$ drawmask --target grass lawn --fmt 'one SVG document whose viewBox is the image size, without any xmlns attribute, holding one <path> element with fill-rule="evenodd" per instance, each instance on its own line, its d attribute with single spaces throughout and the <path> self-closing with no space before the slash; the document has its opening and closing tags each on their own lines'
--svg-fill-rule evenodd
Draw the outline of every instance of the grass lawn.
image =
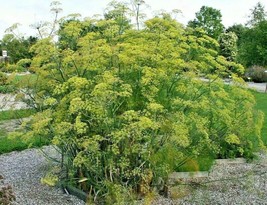
<svg viewBox="0 0 267 205">
<path fill-rule="evenodd" d="M 39 147 L 43 145 L 48 144 L 48 142 L 43 139 L 39 138 L 34 139 L 28 142 L 23 141 L 23 140 L 20 136 L 16 137 L 10 137 L 7 132 L 3 129 L 0 129 L 0 154 L 7 153 L 13 151 L 18 151 L 26 149 L 30 147 Z M 26 109 L 22 110 L 15 110 L 1 111 L 0 114 L 0 122 L 3 121 L 7 120 L 23 118 L 28 117 L 35 113 L 35 111 L 31 109 Z"/>
<path fill-rule="evenodd" d="M 30 147 L 39 147 L 50 143 L 46 141 L 44 139 L 38 138 L 33 139 L 29 142 L 25 142 L 20 136 L 16 137 L 10 137 L 8 133 L 4 130 L 0 128 L 0 154 L 7 153 L 13 151 L 18 151 L 26 149 Z M 37 75 L 33 74 L 30 74 L 26 75 L 11 75 L 9 78 L 9 84 L 7 85 L 2 86 L 3 93 L 13 92 L 12 86 L 16 87 L 17 83 L 25 83 L 23 84 L 31 83 L 35 83 L 37 80 Z M 25 118 L 30 116 L 34 114 L 36 110 L 30 109 L 23 109 L 21 110 L 14 110 L 0 111 L 0 122 L 3 121 L 7 120 Z M 1 93 L 1 89 L 0 87 L 0 91 Z"/>
<path fill-rule="evenodd" d="M 7 78 L 9 78 L 8 83 L 4 85 L 0 85 L 0 93 L 10 93 L 15 92 L 17 87 L 18 83 L 22 83 L 26 85 L 28 84 L 32 84 L 37 82 L 37 76 L 36 74 L 18 75 L 12 74 L 12 75 Z"/>
<path fill-rule="evenodd" d="M 6 136 L 1 136 L 0 139 L 0 154 L 7 153 L 13 151 L 18 151 L 26 149 L 28 147 L 27 144 L 25 144 L 22 140 L 18 138 L 14 139 L 11 139 Z"/>
<path fill-rule="evenodd" d="M 267 144 L 267 93 L 261 93 L 253 91 L 254 92 L 252 92 L 255 97 L 257 103 L 256 108 L 264 112 L 265 116 L 265 118 L 262 130 L 262 137 L 265 144 L 266 146 Z"/>
<path fill-rule="evenodd" d="M 6 130 L 0 129 L 0 138 L 7 135 Z"/>
<path fill-rule="evenodd" d="M 27 143 L 25 142 L 19 137 L 0 136 L 0 154 L 7 153 L 14 151 L 19 151 L 24 150 L 30 147 L 41 147 L 41 146 L 49 144 L 48 141 L 43 140 L 45 139 L 36 138 Z"/>
<path fill-rule="evenodd" d="M 11 76 L 11 81 L 12 83 L 16 83 L 20 81 L 29 82 L 33 82 L 37 80 L 37 75 L 35 74 L 29 74 L 25 75 L 19 75 Z"/>
<path fill-rule="evenodd" d="M 28 117 L 35 113 L 36 112 L 32 109 L 24 109 L 20 110 L 14 110 L 0 111 L 0 121 L 6 120 L 17 119 Z"/>
</svg>

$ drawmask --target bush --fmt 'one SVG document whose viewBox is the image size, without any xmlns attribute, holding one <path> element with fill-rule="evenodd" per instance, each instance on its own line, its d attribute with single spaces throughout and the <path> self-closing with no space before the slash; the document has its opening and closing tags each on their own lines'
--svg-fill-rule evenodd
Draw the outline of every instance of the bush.
<svg viewBox="0 0 267 205">
<path fill-rule="evenodd" d="M 22 59 L 18 61 L 16 65 L 19 67 L 24 67 L 22 68 L 28 69 L 30 67 L 31 63 L 31 59 Z"/>
<path fill-rule="evenodd" d="M 2 68 L 2 71 L 10 73 L 15 72 L 26 72 L 27 70 L 27 69 L 21 66 L 14 64 L 10 64 L 6 66 L 7 67 Z"/>
<path fill-rule="evenodd" d="M 32 125 L 28 127 L 27 137 L 43 136 L 52 139 L 53 144 L 59 147 L 63 156 L 62 165 L 67 172 L 65 182 L 70 183 L 83 190 L 96 199 L 103 200 L 108 204 L 115 204 L 118 199 L 124 201 L 125 192 L 145 195 L 155 188 L 161 189 L 167 181 L 168 174 L 179 167 L 182 161 L 187 157 L 196 158 L 202 154 L 211 153 L 218 155 L 228 156 L 224 149 L 237 136 L 240 141 L 237 147 L 233 146 L 234 153 L 243 154 L 240 150 L 246 145 L 248 135 L 254 133 L 255 126 L 260 125 L 260 121 L 253 120 L 258 114 L 254 109 L 255 102 L 253 96 L 241 86 L 242 81 L 233 75 L 233 85 L 227 87 L 217 76 L 229 71 L 229 62 L 217 53 L 217 42 L 199 31 L 197 37 L 190 29 L 187 33 L 176 21 L 167 18 L 153 18 L 146 23 L 147 28 L 142 31 L 131 30 L 122 34 L 113 31 L 120 28 L 113 25 L 111 21 L 99 21 L 99 26 L 105 26 L 102 32 L 90 32 L 85 36 L 78 39 L 78 48 L 74 52 L 70 49 L 59 50 L 49 39 L 44 39 L 38 42 L 31 48 L 35 54 L 31 66 L 36 69 L 38 83 L 28 90 L 36 94 L 33 103 L 42 110 L 32 118 Z M 209 73 L 206 77 L 211 81 L 205 82 L 201 81 L 196 73 Z M 195 169 L 201 168 L 194 160 L 188 164 Z M 261 140 L 259 135 L 255 140 Z"/>
<path fill-rule="evenodd" d="M 9 84 L 8 80 L 8 76 L 5 73 L 1 72 L 0 73 L 0 93 L 10 93 L 14 91 L 15 89 L 14 85 Z"/>
<path fill-rule="evenodd" d="M 9 79 L 7 75 L 8 74 L 6 74 L 2 72 L 0 72 L 0 93 L 10 93 L 14 91 L 15 91 L 15 86 L 11 84 L 10 85 Z"/>
<path fill-rule="evenodd" d="M 0 61 L 0 67 L 1 71 L 3 67 L 4 68 L 6 64 L 4 62 Z"/>
<path fill-rule="evenodd" d="M 6 74 L 2 72 L 0 72 L 0 85 L 6 85 L 8 80 L 8 78 Z"/>
<path fill-rule="evenodd" d="M 267 82 L 267 72 L 265 72 L 267 69 L 264 67 L 255 65 L 249 68 L 248 69 L 246 73 L 246 77 L 250 77 L 252 81 L 260 83 L 261 82 Z"/>
</svg>

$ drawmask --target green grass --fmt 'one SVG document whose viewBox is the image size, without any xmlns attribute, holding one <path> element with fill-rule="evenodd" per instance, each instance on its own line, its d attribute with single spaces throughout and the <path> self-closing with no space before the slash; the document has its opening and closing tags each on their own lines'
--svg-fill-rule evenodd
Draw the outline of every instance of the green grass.
<svg viewBox="0 0 267 205">
<path fill-rule="evenodd" d="M 7 135 L 6 130 L 0 129 L 0 138 Z"/>
<path fill-rule="evenodd" d="M 50 143 L 46 140 L 39 137 L 37 137 L 26 142 L 26 141 L 22 139 L 20 135 L 10 137 L 9 133 L 2 129 L 0 129 L 0 154 L 7 153 L 13 151 L 20 151 L 26 149 L 30 147 L 41 147 L 41 146 L 49 144 Z M 36 112 L 32 109 L 25 109 L 21 110 L 15 110 L 1 111 L 0 114 L 0 122 L 2 121 L 14 119 L 18 119 L 28 117 L 35 113 Z"/>
<path fill-rule="evenodd" d="M 39 147 L 44 145 L 49 144 L 49 142 L 44 140 L 44 139 L 39 138 L 35 138 L 30 141 L 27 141 L 27 142 L 22 139 L 20 135 L 10 137 L 10 134 L 5 131 L 4 129 L 0 129 L 0 154 L 7 153 L 13 151 L 20 151 L 26 149 L 30 147 Z M 23 109 L 21 110 L 14 110 L 0 111 L 0 122 L 2 121 L 16 119 L 25 118 L 30 116 L 34 114 L 36 110 L 30 109 Z M 32 83 L 37 80 L 37 76 L 33 74 L 29 74 L 31 75 L 21 75 L 11 76 L 10 81 L 8 85 L 6 85 L 8 87 L 3 87 L 1 88 L 6 89 L 10 86 L 16 86 L 16 84 L 20 82 L 27 83 Z M 14 90 L 10 90 L 11 93 Z"/>
<path fill-rule="evenodd" d="M 0 138 L 0 154 L 7 153 L 14 151 L 19 151 L 24 150 L 30 147 L 41 147 L 41 146 L 49 144 L 48 141 L 43 140 L 45 139 L 36 138 L 30 141 L 26 142 L 20 137 L 15 137 L 3 136 L 1 137 Z"/>
<path fill-rule="evenodd" d="M 0 85 L 0 93 L 5 93 L 3 94 L 10 93 L 11 93 L 15 91 L 16 90 L 14 85 L 8 84 L 10 85 Z"/>
<path fill-rule="evenodd" d="M 20 151 L 29 148 L 29 146 L 34 147 L 39 147 L 48 143 L 43 140 L 44 139 L 37 138 L 32 140 L 28 142 L 23 141 L 21 137 L 20 136 L 14 137 L 9 137 L 9 135 L 4 129 L 0 129 L 0 154 L 7 153 L 13 151 Z M 15 110 L 1 111 L 0 114 L 0 122 L 2 121 L 14 119 L 18 119 L 28 117 L 35 113 L 36 112 L 32 109 L 26 109 L 22 110 Z"/>
<path fill-rule="evenodd" d="M 28 147 L 26 143 L 24 143 L 21 139 L 15 138 L 17 139 L 11 139 L 7 137 L 9 136 L 3 136 L 5 137 L 0 137 L 0 154 L 7 153 L 13 151 L 18 151 L 26 149 Z"/>
<path fill-rule="evenodd" d="M 12 78 L 11 83 L 18 83 L 19 81 L 30 82 L 32 83 L 33 82 L 37 80 L 37 75 L 35 74 L 29 74 L 25 75 L 16 75 Z"/>
<path fill-rule="evenodd" d="M 20 110 L 14 110 L 0 111 L 0 121 L 6 120 L 17 119 L 28 117 L 35 113 L 35 110 L 31 109 L 24 109 Z"/>
<path fill-rule="evenodd" d="M 256 105 L 256 109 L 258 109 L 264 112 L 265 116 L 265 117 L 262 130 L 262 137 L 265 144 L 266 146 L 267 144 L 267 93 L 261 93 L 253 91 L 252 92 L 255 97 L 257 103 Z"/>
<path fill-rule="evenodd" d="M 4 85 L 0 85 L 0 93 L 11 93 L 15 92 L 18 87 L 17 85 L 20 83 L 25 84 L 23 85 L 31 84 L 35 83 L 37 80 L 37 75 L 35 74 L 29 74 L 25 75 L 13 75 L 9 76 L 9 78 L 8 83 Z"/>
</svg>

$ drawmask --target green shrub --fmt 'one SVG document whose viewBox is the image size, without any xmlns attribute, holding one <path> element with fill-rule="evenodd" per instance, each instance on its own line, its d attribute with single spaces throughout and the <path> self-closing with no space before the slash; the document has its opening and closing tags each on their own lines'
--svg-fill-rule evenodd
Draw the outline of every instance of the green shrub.
<svg viewBox="0 0 267 205">
<path fill-rule="evenodd" d="M 19 67 L 24 67 L 22 68 L 28 69 L 30 67 L 31 63 L 31 59 L 22 59 L 18 61 L 16 65 Z"/>
<path fill-rule="evenodd" d="M 27 70 L 28 69 L 21 66 L 14 64 L 9 64 L 0 70 L 2 70 L 2 71 L 10 73 L 17 72 L 26 72 Z"/>
<path fill-rule="evenodd" d="M 0 61 L 0 67 L 1 71 L 3 67 L 4 68 L 6 64 L 4 62 Z"/>
<path fill-rule="evenodd" d="M 124 200 L 125 192 L 146 195 L 155 187 L 159 189 L 165 184 L 169 173 L 173 171 L 188 157 L 195 159 L 208 153 L 219 156 L 232 156 L 224 144 L 230 142 L 227 136 L 237 136 L 240 141 L 237 148 L 231 148 L 236 154 L 240 147 L 244 149 L 251 140 L 247 137 L 254 134 L 256 140 L 261 143 L 260 133 L 255 131 L 261 127 L 262 119 L 254 109 L 255 101 L 250 92 L 242 88 L 244 82 L 233 75 L 233 85 L 226 86 L 220 77 L 223 73 L 232 72 L 228 69 L 235 63 L 230 63 L 224 58 L 218 55 L 218 43 L 213 39 L 209 37 L 201 30 L 184 30 L 182 26 L 175 21 L 167 17 L 162 18 L 156 17 L 146 22 L 146 29 L 141 31 L 131 30 L 124 33 L 119 32 L 120 27 L 113 21 L 98 21 L 98 25 L 103 31 L 90 32 L 81 38 L 76 32 L 78 45 L 77 50 L 65 49 L 61 50 L 48 39 L 39 40 L 30 50 L 36 54 L 30 67 L 36 71 L 39 81 L 27 89 L 36 94 L 33 103 L 42 109 L 32 119 L 25 137 L 29 138 L 41 136 L 51 140 L 63 153 L 62 166 L 67 171 L 65 181 L 83 190 L 104 203 L 117 203 L 117 199 Z M 198 73 L 207 73 L 208 82 L 204 82 L 199 79 Z M 200 168 L 198 162 L 192 162 L 194 170 Z M 253 147 L 249 147 L 248 151 L 253 153 Z"/>
<path fill-rule="evenodd" d="M 21 75 L 16 75 L 16 73 L 12 73 L 12 75 L 8 76 L 8 78 L 6 74 L 3 75 L 5 76 L 3 79 L 0 83 L 0 93 L 11 93 L 19 90 L 23 85 L 24 88 L 27 84 L 28 85 L 36 83 L 37 77 L 37 76 L 33 74 Z M 0 79 L 1 77 L 1 72 L 0 74 Z M 1 84 L 2 83 L 6 83 L 1 85 Z"/>
<path fill-rule="evenodd" d="M 180 171 L 184 172 L 201 171 L 210 171 L 211 168 L 214 163 L 215 159 L 215 155 L 214 157 L 212 153 L 208 156 L 198 156 L 200 157 L 190 159 L 190 158 L 185 160 L 184 163 L 180 164 L 179 166 L 175 168 L 175 171 L 181 172 Z"/>
<path fill-rule="evenodd" d="M 0 93 L 10 93 L 14 91 L 15 89 L 15 87 L 14 86 L 9 84 L 8 80 L 8 76 L 5 73 L 1 72 L 0 73 Z"/>
<path fill-rule="evenodd" d="M 256 66 L 253 66 L 247 69 L 246 76 L 251 78 L 252 81 L 260 83 L 261 82 L 267 82 L 267 72 L 265 72 L 267 69 L 265 67 L 254 65 Z"/>
<path fill-rule="evenodd" d="M 0 72 L 0 85 L 6 85 L 8 80 L 8 78 L 6 74 L 2 72 Z"/>
</svg>

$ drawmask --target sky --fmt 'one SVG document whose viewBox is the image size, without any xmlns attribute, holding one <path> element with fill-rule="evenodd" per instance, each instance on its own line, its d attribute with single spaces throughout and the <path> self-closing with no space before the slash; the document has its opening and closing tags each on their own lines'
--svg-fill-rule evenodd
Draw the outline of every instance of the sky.
<svg viewBox="0 0 267 205">
<path fill-rule="evenodd" d="M 195 17 L 195 13 L 199 11 L 202 6 L 209 6 L 220 10 L 222 14 L 222 21 L 226 28 L 236 23 L 240 23 L 244 24 L 248 19 L 248 15 L 250 14 L 250 10 L 259 2 L 261 2 L 267 11 L 267 0 L 144 0 L 151 7 L 146 11 L 151 17 L 154 11 L 164 10 L 170 12 L 174 9 L 178 9 L 182 11 L 182 14 L 177 16 L 178 21 L 186 25 L 189 20 L 193 20 Z M 17 32 L 23 35 L 23 36 L 36 35 L 36 31 L 30 27 L 30 25 L 40 21 L 52 21 L 52 16 L 50 12 L 50 6 L 51 0 L 0 0 L 0 39 L 2 39 L 6 29 L 15 23 L 20 23 L 20 25 Z M 89 17 L 95 14 L 102 14 L 107 5 L 111 0 L 60 0 L 63 11 L 59 15 L 59 17 L 67 16 L 69 14 L 78 13 L 82 15 L 82 17 Z M 130 0 L 123 0 L 126 1 L 130 2 Z"/>
</svg>

